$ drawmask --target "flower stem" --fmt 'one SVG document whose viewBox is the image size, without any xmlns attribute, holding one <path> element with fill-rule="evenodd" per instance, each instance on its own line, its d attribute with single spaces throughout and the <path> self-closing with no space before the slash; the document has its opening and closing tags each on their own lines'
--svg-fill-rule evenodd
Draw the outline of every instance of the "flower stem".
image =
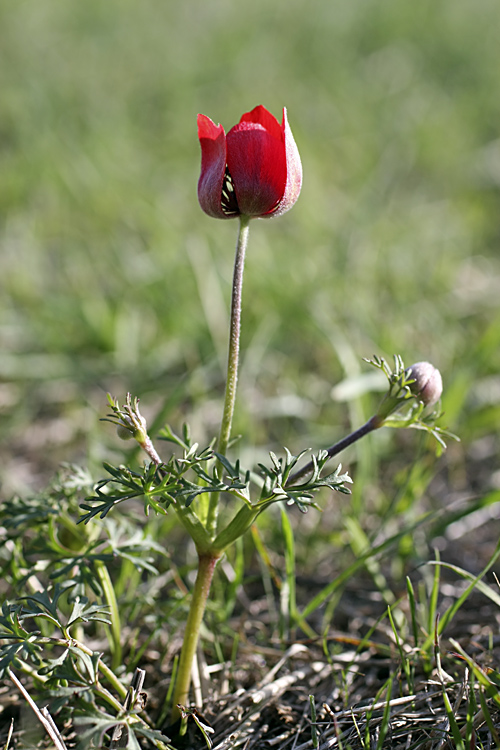
<svg viewBox="0 0 500 750">
<path fill-rule="evenodd" d="M 143 441 L 139 442 L 140 447 L 145 451 L 152 461 L 156 466 L 160 466 L 162 462 L 160 457 L 157 452 L 147 432 Z"/>
<path fill-rule="evenodd" d="M 352 444 L 372 431 L 382 426 L 384 422 L 375 414 L 363 425 L 359 428 L 331 446 L 326 450 L 330 459 Z M 304 478 L 307 474 L 311 473 L 314 468 L 314 464 L 311 460 L 310 462 L 290 476 L 287 482 L 287 486 L 296 485 L 300 479 Z"/>
<path fill-rule="evenodd" d="M 245 255 L 248 241 L 249 225 L 250 217 L 241 215 L 237 242 L 233 276 L 228 359 L 224 405 L 220 431 L 217 447 L 217 452 L 225 456 L 230 438 L 236 397 L 239 358 L 243 278 Z M 215 535 L 217 522 L 219 498 L 218 493 L 212 493 L 210 499 L 207 520 L 207 530 L 211 535 Z"/>
<path fill-rule="evenodd" d="M 225 455 L 230 436 L 235 403 L 238 371 L 240 340 L 242 293 L 244 263 L 249 231 L 249 217 L 241 216 L 236 250 L 233 279 L 230 324 L 230 331 L 226 387 L 223 414 L 218 444 L 218 452 Z"/>
<path fill-rule="evenodd" d="M 186 623 L 173 700 L 172 723 L 180 717 L 180 712 L 176 705 L 188 706 L 192 666 L 196 653 L 200 630 L 215 568 L 222 553 L 199 554 L 197 575 L 193 591 L 188 617 Z"/>
<path fill-rule="evenodd" d="M 206 607 L 215 568 L 223 552 L 212 547 L 208 549 L 199 546 L 198 551 L 198 570 L 185 629 L 173 700 L 172 723 L 182 715 L 176 705 L 188 706 L 192 667 L 196 652 L 200 629 Z M 238 235 L 233 275 L 228 357 L 225 396 L 220 431 L 216 451 L 224 456 L 229 443 L 236 398 L 239 359 L 243 278 L 245 255 L 248 241 L 249 217 L 241 215 Z M 216 534 L 219 500 L 219 493 L 210 493 L 205 529 L 212 540 Z M 222 468 L 219 464 L 218 471 L 221 475 Z"/>
</svg>

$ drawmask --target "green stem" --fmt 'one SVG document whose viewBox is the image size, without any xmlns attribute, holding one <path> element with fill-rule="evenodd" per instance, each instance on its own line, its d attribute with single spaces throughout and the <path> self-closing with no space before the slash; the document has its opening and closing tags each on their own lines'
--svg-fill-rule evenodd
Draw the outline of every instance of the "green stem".
<svg viewBox="0 0 500 750">
<path fill-rule="evenodd" d="M 109 631 L 111 638 L 112 664 L 112 669 L 115 670 L 121 665 L 122 661 L 121 634 L 121 626 L 118 605 L 113 585 L 107 568 L 102 560 L 95 560 L 95 566 L 96 572 L 103 590 L 104 599 L 110 610 L 111 625 L 109 627 Z"/>
<path fill-rule="evenodd" d="M 245 254 L 248 241 L 249 225 L 249 217 L 241 216 L 234 266 L 231 308 L 229 347 L 225 396 L 223 414 L 218 444 L 218 452 L 225 455 L 230 437 L 233 416 L 236 396 L 239 357 L 243 277 Z"/>
<path fill-rule="evenodd" d="M 119 694 L 121 698 L 125 699 L 127 694 L 127 690 L 118 679 L 114 674 L 110 668 L 108 667 L 100 659 L 99 664 L 99 670 L 103 675 Z"/>
<path fill-rule="evenodd" d="M 220 555 L 229 546 L 242 536 L 251 526 L 262 511 L 262 507 L 250 507 L 244 504 L 233 518 L 222 531 L 218 534 L 213 543 L 213 549 L 219 550 Z"/>
<path fill-rule="evenodd" d="M 229 347 L 224 405 L 220 431 L 217 447 L 217 451 L 222 455 L 226 454 L 230 437 L 236 397 L 239 358 L 243 278 L 245 255 L 248 241 L 249 225 L 250 217 L 241 214 L 234 266 L 230 322 Z M 211 536 L 215 536 L 217 523 L 219 500 L 218 493 L 213 493 L 210 497 L 207 518 L 207 530 Z"/>
<path fill-rule="evenodd" d="M 188 706 L 192 667 L 196 652 L 201 624 L 205 611 L 215 567 L 222 554 L 222 550 L 209 546 L 206 537 L 198 539 L 192 534 L 196 541 L 198 554 L 198 569 L 184 634 L 173 700 L 172 721 L 177 720 L 181 715 L 177 705 Z M 225 395 L 221 425 L 217 448 L 218 453 L 225 455 L 229 444 L 236 397 L 239 359 L 243 278 L 245 255 L 248 241 L 249 223 L 250 219 L 246 216 L 240 216 L 240 225 L 237 243 L 233 275 L 228 358 Z M 213 540 L 216 535 L 219 503 L 219 493 L 210 493 L 205 529 L 209 539 Z M 219 465 L 217 469 L 220 477 L 223 468 Z M 184 518 L 185 526 L 188 519 Z"/>
<path fill-rule="evenodd" d="M 187 507 L 180 505 L 174 507 L 177 513 L 178 518 L 194 542 L 199 554 L 209 553 L 211 546 L 211 540 L 205 527 L 198 517 L 192 510 L 192 506 Z"/>
<path fill-rule="evenodd" d="M 220 557 L 220 552 L 211 554 L 199 554 L 197 575 L 193 591 L 188 617 L 186 623 L 175 688 L 172 713 L 172 723 L 180 717 L 180 712 L 176 705 L 188 706 L 192 666 L 196 653 L 200 629 L 204 614 L 215 568 Z"/>
</svg>

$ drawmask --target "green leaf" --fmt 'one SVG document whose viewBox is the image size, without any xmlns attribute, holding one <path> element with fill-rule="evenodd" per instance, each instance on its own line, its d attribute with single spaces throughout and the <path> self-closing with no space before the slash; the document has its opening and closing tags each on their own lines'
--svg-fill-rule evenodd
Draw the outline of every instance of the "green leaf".
<svg viewBox="0 0 500 750">
<path fill-rule="evenodd" d="M 95 621 L 102 622 L 109 625 L 111 621 L 109 614 L 109 607 L 106 605 L 89 604 L 87 597 L 78 597 L 73 606 L 72 612 L 69 616 L 66 626 L 68 628 L 78 622 L 84 622 Z"/>
<path fill-rule="evenodd" d="M 30 594 L 20 600 L 25 600 L 28 604 L 28 608 L 23 611 L 22 618 L 37 617 L 43 617 L 50 620 L 60 628 L 64 628 L 61 620 L 57 605 L 60 597 L 76 584 L 76 581 L 66 581 L 62 584 L 56 583 L 54 587 L 52 597 L 47 590 L 33 594 Z"/>
<path fill-rule="evenodd" d="M 66 648 L 59 657 L 52 659 L 46 659 L 46 665 L 37 671 L 41 675 L 47 675 L 60 667 L 65 664 L 66 661 L 70 655 L 70 649 Z"/>
</svg>

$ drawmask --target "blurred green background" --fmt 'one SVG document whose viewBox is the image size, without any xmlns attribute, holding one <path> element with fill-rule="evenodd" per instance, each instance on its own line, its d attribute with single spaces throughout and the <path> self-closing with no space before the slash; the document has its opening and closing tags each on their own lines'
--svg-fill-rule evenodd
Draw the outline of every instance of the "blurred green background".
<svg viewBox="0 0 500 750">
<path fill-rule="evenodd" d="M 128 389 L 140 397 L 146 415 L 178 425 L 188 417 L 198 438 L 208 440 L 217 430 L 223 385 L 227 314 L 237 223 L 212 220 L 199 210 L 196 193 L 200 159 L 195 114 L 202 112 L 229 129 L 243 113 L 262 103 L 279 118 L 284 105 L 303 161 L 304 181 L 300 200 L 285 218 L 252 222 L 244 292 L 243 359 L 235 429 L 245 434 L 240 450 L 250 462 L 283 443 L 292 450 L 329 444 L 367 417 L 377 397 L 358 374 L 370 372 L 362 357 L 402 355 L 407 364 L 426 358 L 441 369 L 445 385 L 445 423 L 463 438 L 448 454 L 451 479 L 459 489 L 500 485 L 496 461 L 500 415 L 500 132 L 500 7 L 497 0 L 308 0 L 252 0 L 251 4 L 227 0 L 105 0 L 3 0 L 0 4 L 0 342 L 1 478 L 4 494 L 43 485 L 63 459 L 87 463 L 99 476 L 101 460 L 120 456 L 122 446 L 110 427 L 97 421 L 106 414 L 106 390 L 121 399 Z M 414 451 L 415 436 L 376 435 L 379 455 L 397 462 L 401 451 Z M 347 379 L 354 397 L 346 402 L 345 388 L 331 388 Z M 346 460 L 356 476 L 354 451 Z"/>
</svg>

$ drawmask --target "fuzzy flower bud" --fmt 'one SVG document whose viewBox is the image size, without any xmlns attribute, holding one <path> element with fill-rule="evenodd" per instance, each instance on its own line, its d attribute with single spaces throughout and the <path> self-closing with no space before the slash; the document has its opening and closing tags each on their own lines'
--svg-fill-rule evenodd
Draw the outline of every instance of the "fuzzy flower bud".
<svg viewBox="0 0 500 750">
<path fill-rule="evenodd" d="M 443 389 L 442 378 L 438 369 L 434 367 L 431 363 L 423 361 L 414 364 L 406 369 L 406 376 L 412 379 L 414 382 L 410 383 L 409 387 L 412 393 L 426 406 L 432 406 L 440 399 Z"/>
<path fill-rule="evenodd" d="M 117 434 L 120 439 L 127 440 L 134 439 L 142 445 L 147 439 L 147 424 L 145 418 L 137 411 L 130 414 L 124 414 L 121 418 L 121 422 L 117 424 Z"/>
<path fill-rule="evenodd" d="M 133 434 L 130 428 L 124 426 L 124 425 L 118 424 L 116 430 L 117 435 L 120 439 L 125 441 L 130 440 L 133 438 Z"/>
</svg>

